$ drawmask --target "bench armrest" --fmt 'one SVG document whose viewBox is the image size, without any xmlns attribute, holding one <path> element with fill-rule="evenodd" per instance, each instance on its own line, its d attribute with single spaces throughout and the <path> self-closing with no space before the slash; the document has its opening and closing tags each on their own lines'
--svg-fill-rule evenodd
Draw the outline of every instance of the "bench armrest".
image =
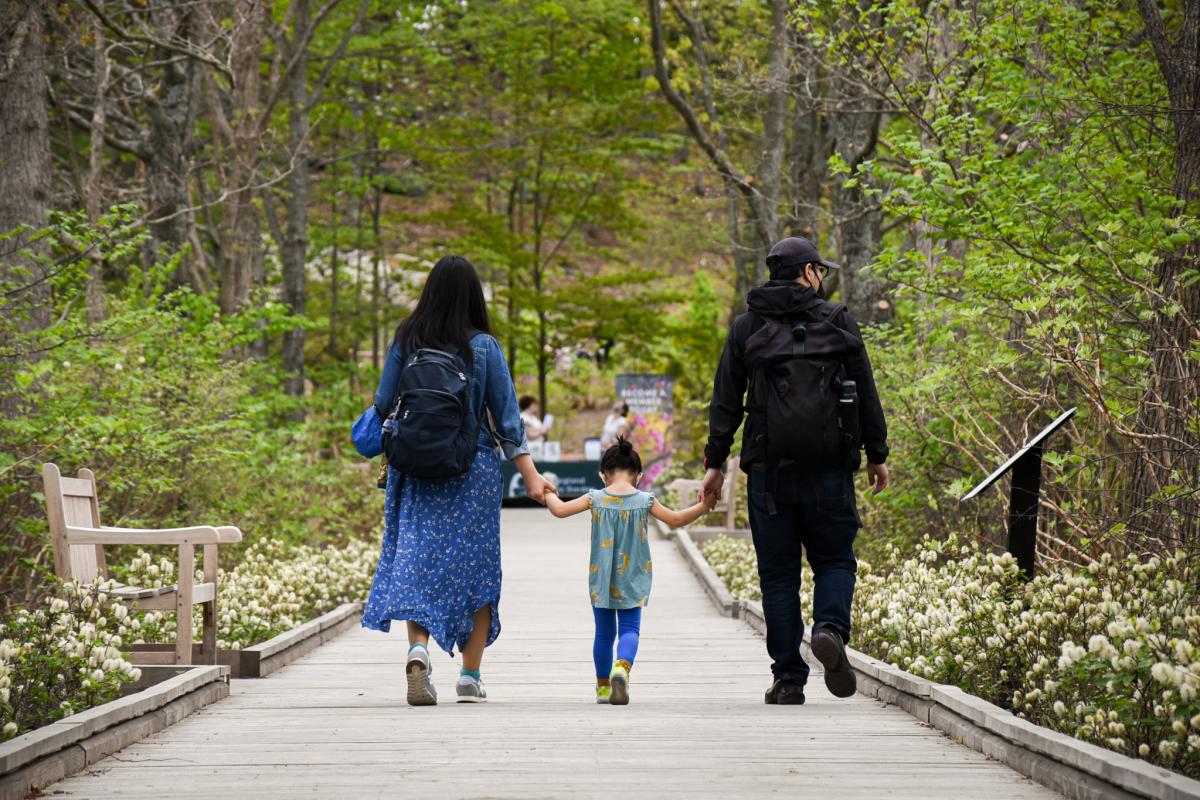
<svg viewBox="0 0 1200 800">
<path fill-rule="evenodd" d="M 135 544 L 142 545 L 192 545 L 235 543 L 241 540 L 241 533 L 237 528 L 223 527 L 224 534 L 211 526 L 198 526 L 164 529 L 139 529 L 112 527 L 92 528 L 88 527 L 66 526 L 66 540 L 69 545 L 84 545 L 88 544 L 109 545 Z"/>
<path fill-rule="evenodd" d="M 239 528 L 235 526 L 217 526 L 216 529 L 218 536 L 218 543 L 223 544 L 241 543 L 243 535 Z"/>
</svg>

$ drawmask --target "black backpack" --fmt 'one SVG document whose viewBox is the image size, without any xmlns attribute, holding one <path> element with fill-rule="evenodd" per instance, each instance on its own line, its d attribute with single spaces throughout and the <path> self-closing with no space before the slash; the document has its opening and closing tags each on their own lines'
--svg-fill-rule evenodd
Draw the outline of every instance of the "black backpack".
<svg viewBox="0 0 1200 800">
<path fill-rule="evenodd" d="M 864 346 L 857 336 L 836 326 L 831 320 L 846 306 L 827 302 L 810 311 L 787 318 L 759 316 L 763 325 L 746 339 L 745 356 L 750 369 L 749 413 L 757 416 L 755 427 L 762 442 L 768 471 L 776 472 L 780 466 L 791 465 L 809 471 L 856 470 L 861 442 L 855 384 L 846 378 L 844 363 L 847 356 Z"/>
<path fill-rule="evenodd" d="M 403 475 L 429 479 L 449 478 L 464 475 L 472 465 L 480 434 L 480 422 L 470 403 L 470 369 L 458 352 L 423 347 L 406 357 L 393 409 L 383 424 L 382 445 L 387 462 Z"/>
</svg>

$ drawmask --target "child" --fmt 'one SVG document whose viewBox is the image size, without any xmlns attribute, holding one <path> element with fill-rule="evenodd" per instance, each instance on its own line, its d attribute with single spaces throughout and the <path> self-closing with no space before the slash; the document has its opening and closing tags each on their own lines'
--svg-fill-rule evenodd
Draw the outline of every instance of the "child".
<svg viewBox="0 0 1200 800">
<path fill-rule="evenodd" d="M 563 501 L 550 492 L 546 496 L 547 504 L 554 516 L 562 518 L 590 509 L 592 517 L 589 585 L 595 620 L 594 659 L 597 679 L 596 702 L 623 705 L 629 702 L 628 687 L 629 675 L 639 643 L 641 610 L 646 604 L 651 587 L 652 569 L 648 540 L 648 514 L 675 528 L 689 524 L 711 509 L 711 503 L 699 502 L 683 511 L 670 511 L 651 495 L 636 488 L 642 472 L 641 460 L 629 441 L 620 436 L 603 454 L 600 467 L 606 488 L 569 501 Z M 617 662 L 613 664 L 613 645 L 619 631 Z"/>
</svg>

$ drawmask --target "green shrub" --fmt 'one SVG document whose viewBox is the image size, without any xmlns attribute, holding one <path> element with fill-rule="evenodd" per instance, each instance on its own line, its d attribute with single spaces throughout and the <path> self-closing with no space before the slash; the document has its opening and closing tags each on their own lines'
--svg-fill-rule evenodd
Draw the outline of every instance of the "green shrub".
<svg viewBox="0 0 1200 800">
<path fill-rule="evenodd" d="M 271 301 L 236 314 L 221 314 L 213 296 L 165 288 L 173 263 L 143 269 L 140 238 L 118 212 L 97 227 L 64 217 L 47 234 L 57 252 L 91 244 L 97 256 L 123 266 L 129 282 L 109 289 L 102 321 L 85 318 L 86 259 L 66 260 L 53 279 L 56 320 L 45 328 L 27 329 L 13 321 L 20 309 L 0 288 L 0 460 L 0 612 L 32 601 L 51 563 L 40 463 L 54 460 L 68 476 L 84 465 L 96 471 L 105 525 L 159 527 L 207 522 L 239 525 L 249 543 L 266 536 L 291 543 L 309 543 L 364 533 L 377 525 L 381 501 L 369 474 L 342 469 L 341 449 L 347 446 L 349 423 L 362 408 L 349 392 L 326 389 L 301 399 L 282 393 L 283 378 L 275 355 L 258 353 L 259 345 L 297 322 Z M 238 559 L 243 548 L 222 548 L 222 559 Z M 130 558 L 131 551 L 108 553 L 113 564 Z M 58 236 L 75 237 L 74 246 L 57 241 Z M 295 420 L 301 409 L 309 411 L 306 423 Z"/>
</svg>

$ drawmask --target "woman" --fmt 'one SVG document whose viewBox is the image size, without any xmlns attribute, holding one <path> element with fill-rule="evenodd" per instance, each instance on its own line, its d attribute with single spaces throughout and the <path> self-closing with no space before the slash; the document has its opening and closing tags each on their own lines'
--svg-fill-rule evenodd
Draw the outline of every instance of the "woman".
<svg viewBox="0 0 1200 800">
<path fill-rule="evenodd" d="M 627 403 L 619 401 L 612 406 L 612 412 L 605 418 L 601 439 L 601 446 L 604 451 L 615 445 L 619 437 L 627 437 L 630 427 L 627 418 L 629 411 L 629 407 Z"/>
<path fill-rule="evenodd" d="M 398 325 L 375 398 L 375 409 L 392 409 L 406 355 L 425 347 L 456 351 L 466 361 L 471 373 L 470 396 L 473 410 L 481 421 L 481 433 L 472 466 L 465 475 L 447 479 L 418 479 L 388 469 L 382 550 L 362 620 L 363 627 L 388 632 L 392 620 L 406 620 L 410 646 L 406 668 L 410 705 L 435 705 L 438 697 L 430 679 L 428 642 L 431 637 L 448 653 L 461 649 L 463 667 L 455 690 L 460 702 L 485 702 L 486 694 L 479 675 L 483 651 L 500 633 L 498 606 L 501 584 L 499 528 L 502 483 L 495 441 L 524 477 L 527 495 L 540 502 L 551 487 L 537 471 L 529 455 L 514 389 L 502 350 L 491 334 L 481 283 L 471 262 L 460 256 L 446 256 L 432 268 L 415 310 Z"/>
<path fill-rule="evenodd" d="M 528 441 L 538 441 L 544 439 L 549 426 L 545 426 L 539 416 L 540 408 L 537 399 L 529 395 L 525 395 L 519 399 L 520 416 L 523 423 L 526 436 Z"/>
</svg>

